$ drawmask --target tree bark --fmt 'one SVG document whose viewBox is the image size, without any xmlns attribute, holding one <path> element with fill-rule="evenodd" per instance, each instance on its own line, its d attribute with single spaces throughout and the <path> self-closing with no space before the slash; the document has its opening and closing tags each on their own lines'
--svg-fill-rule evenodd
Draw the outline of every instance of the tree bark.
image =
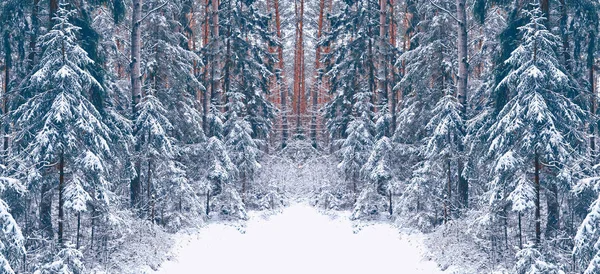
<svg viewBox="0 0 600 274">
<path fill-rule="evenodd" d="M 556 182 L 547 182 L 546 196 L 547 208 L 547 213 L 546 234 L 546 238 L 554 237 L 559 229 L 559 216 L 560 212 L 558 198 L 558 188 Z"/>
<path fill-rule="evenodd" d="M 294 74 L 294 88 L 293 93 L 294 95 L 293 100 L 294 113 L 296 120 L 296 134 L 300 135 L 302 132 L 302 119 L 306 112 L 305 92 L 303 80 L 304 66 L 303 31 L 304 0 L 296 0 L 301 2 L 298 8 L 298 4 L 295 0 L 295 13 L 296 17 L 295 40 L 295 51 Z"/>
<path fill-rule="evenodd" d="M 595 75 L 594 66 L 595 60 L 594 56 L 595 52 L 595 47 L 596 33 L 592 29 L 589 33 L 589 40 L 587 53 L 587 57 L 588 79 L 590 86 L 590 111 L 592 115 L 596 115 L 597 111 L 597 100 Z M 596 145 L 597 123 L 593 121 L 590 126 L 590 145 L 592 165 L 596 164 Z"/>
<path fill-rule="evenodd" d="M 211 39 L 213 44 L 212 47 L 212 51 L 210 54 L 211 75 L 210 84 L 211 88 L 210 99 L 214 104 L 219 105 L 222 103 L 220 82 L 220 72 L 219 59 L 217 55 L 220 46 L 219 35 L 219 0 L 211 0 L 212 6 L 211 14 L 212 18 Z M 207 107 L 210 108 L 210 103 Z"/>
<path fill-rule="evenodd" d="M 7 32 L 5 32 L 4 37 L 4 51 L 5 57 L 4 64 L 5 62 L 4 81 L 4 88 L 2 98 L 2 114 L 5 115 L 8 113 L 8 107 L 7 109 L 8 101 L 8 97 L 10 81 L 10 73 L 12 66 L 12 53 L 10 41 L 10 34 Z M 8 147 L 9 135 L 8 137 L 9 129 L 9 123 L 5 123 L 2 128 L 3 130 L 3 141 L 2 162 L 6 165 L 6 159 L 8 155 Z"/>
<path fill-rule="evenodd" d="M 315 55 L 315 83 L 313 88 L 312 97 L 312 103 L 311 126 L 310 135 L 313 147 L 317 148 L 317 141 L 318 122 L 317 114 L 318 116 L 319 98 L 321 96 L 322 90 L 321 80 L 319 75 L 319 71 L 321 68 L 321 63 L 320 61 L 322 48 L 317 45 Z M 317 23 L 317 42 L 321 39 L 323 31 L 323 27 L 325 8 L 325 0 L 319 0 L 319 15 Z"/>
<path fill-rule="evenodd" d="M 80 247 L 80 236 L 81 218 L 81 212 L 78 212 L 77 215 L 77 227 L 76 244 L 76 249 L 79 249 Z"/>
<path fill-rule="evenodd" d="M 59 176 L 58 193 L 59 197 L 58 210 L 58 243 L 59 247 L 63 247 L 64 222 L 64 186 L 65 188 L 64 181 L 64 154 L 62 151 L 59 157 Z"/>
<path fill-rule="evenodd" d="M 286 145 L 288 137 L 288 125 L 287 102 L 288 92 L 286 83 L 285 78 L 284 68 L 283 51 L 283 45 L 281 45 L 277 48 L 278 60 L 278 68 L 281 74 L 277 84 L 280 95 L 281 108 L 282 118 L 282 147 L 283 149 Z M 275 20 L 276 29 L 276 33 L 277 37 L 280 42 L 282 41 L 281 24 L 279 0 L 274 0 Z"/>
<path fill-rule="evenodd" d="M 522 229 L 521 216 L 521 212 L 518 212 L 518 231 L 519 245 L 519 249 L 521 249 L 523 248 L 522 241 Z"/>
<path fill-rule="evenodd" d="M 131 70 L 130 74 L 132 93 L 132 121 L 137 120 L 138 111 L 137 106 L 140 102 L 142 94 L 141 77 L 140 63 L 141 61 L 141 30 L 142 8 L 142 0 L 133 0 L 132 20 L 131 39 Z M 130 183 L 131 207 L 134 208 L 139 208 L 140 204 L 141 188 L 140 176 L 141 168 L 141 160 L 137 158 L 134 167 L 135 173 Z M 137 154 L 141 151 L 140 142 L 137 142 L 135 146 L 135 153 Z M 138 129 L 134 129 L 134 134 L 137 134 Z"/>
<path fill-rule="evenodd" d="M 34 0 L 33 3 L 31 15 L 31 28 L 29 46 L 28 62 L 27 67 L 27 72 L 30 72 L 32 70 L 35 63 L 35 59 L 37 47 L 37 41 L 38 37 L 37 36 L 39 28 L 39 0 Z"/>
<path fill-rule="evenodd" d="M 55 15 L 56 17 L 56 11 L 57 13 L 58 9 L 59 0 L 50 0 L 49 3 L 49 12 L 50 10 L 49 17 L 49 22 L 50 28 L 51 30 L 55 23 L 54 20 Z"/>
<path fill-rule="evenodd" d="M 154 202 L 152 190 L 152 180 L 151 182 L 152 174 L 152 159 L 151 157 L 148 161 L 147 178 L 147 191 L 148 211 L 148 217 L 151 223 L 154 223 Z"/>
<path fill-rule="evenodd" d="M 535 201 L 535 242 L 538 247 L 541 241 L 541 225 L 540 202 L 540 166 L 539 155 L 536 150 L 534 158 L 534 178 L 535 196 L 536 194 Z"/>
<path fill-rule="evenodd" d="M 563 56 L 565 67 L 568 72 L 572 73 L 570 50 L 569 36 L 568 29 L 568 17 L 566 0 L 560 0 L 560 4 L 561 6 L 560 11 L 561 15 L 560 20 L 560 25 L 562 37 Z"/>
<path fill-rule="evenodd" d="M 466 5 L 466 0 L 456 0 L 457 7 L 458 29 L 458 37 L 457 41 L 458 49 L 458 60 L 459 66 L 457 78 L 458 78 L 458 83 L 457 87 L 458 91 L 458 99 L 461 106 L 461 112 L 463 121 L 466 121 L 467 115 L 467 99 L 468 77 L 468 66 L 467 62 L 468 54 L 467 42 L 468 44 L 467 28 Z M 468 208 L 468 181 L 464 173 L 464 161 L 459 158 L 463 155 L 459 155 L 458 165 L 458 187 L 460 206 L 464 208 Z M 459 140 L 459 153 L 462 154 L 464 150 L 463 140 Z"/>
</svg>

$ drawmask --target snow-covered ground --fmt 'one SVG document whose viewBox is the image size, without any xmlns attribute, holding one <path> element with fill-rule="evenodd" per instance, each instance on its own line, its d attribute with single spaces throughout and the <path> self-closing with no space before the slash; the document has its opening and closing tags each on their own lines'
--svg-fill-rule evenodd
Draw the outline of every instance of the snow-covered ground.
<svg viewBox="0 0 600 274">
<path fill-rule="evenodd" d="M 188 273 L 229 274 L 253 273 L 268 274 L 306 274 L 331 273 L 335 274 L 372 273 L 384 274 L 389 273 L 442 273 L 434 262 L 423 260 L 424 251 L 419 238 L 415 236 L 403 236 L 394 227 L 384 224 L 378 224 L 364 227 L 356 234 L 348 218 L 334 218 L 319 213 L 316 209 L 304 204 L 296 204 L 285 209 L 282 213 L 265 219 L 255 215 L 248 223 L 242 234 L 240 229 L 224 224 L 212 224 L 202 229 L 195 235 L 180 237 L 174 249 L 172 259 L 164 263 L 157 273 L 171 273 L 184 274 Z"/>
</svg>

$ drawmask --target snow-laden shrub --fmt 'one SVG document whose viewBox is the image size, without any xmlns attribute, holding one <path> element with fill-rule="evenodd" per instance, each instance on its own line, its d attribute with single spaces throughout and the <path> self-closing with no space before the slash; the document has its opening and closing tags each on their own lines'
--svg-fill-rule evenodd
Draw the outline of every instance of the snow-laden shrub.
<svg viewBox="0 0 600 274">
<path fill-rule="evenodd" d="M 245 206 L 239 194 L 233 186 L 229 184 L 223 184 L 222 187 L 221 193 L 212 197 L 210 202 L 211 212 L 217 214 L 219 218 L 226 219 L 234 219 L 247 220 L 248 216 L 246 211 Z"/>
<path fill-rule="evenodd" d="M 35 274 L 80 274 L 85 273 L 85 267 L 82 261 L 83 257 L 82 253 L 78 250 L 70 246 L 67 246 L 60 250 L 54 258 L 53 261 L 44 265 L 40 269 L 35 272 Z"/>
<path fill-rule="evenodd" d="M 367 219 L 376 218 L 380 216 L 389 212 L 389 203 L 385 196 L 381 195 L 376 189 L 375 185 L 369 185 L 362 191 L 360 196 L 355 204 L 355 207 L 351 216 L 352 220 L 363 219 Z"/>
<path fill-rule="evenodd" d="M 517 262 L 514 269 L 514 273 L 519 274 L 563 274 L 564 272 L 558 269 L 555 265 L 551 263 L 546 261 L 543 255 L 537 250 L 533 244 L 528 244 L 521 250 L 516 254 Z"/>
</svg>

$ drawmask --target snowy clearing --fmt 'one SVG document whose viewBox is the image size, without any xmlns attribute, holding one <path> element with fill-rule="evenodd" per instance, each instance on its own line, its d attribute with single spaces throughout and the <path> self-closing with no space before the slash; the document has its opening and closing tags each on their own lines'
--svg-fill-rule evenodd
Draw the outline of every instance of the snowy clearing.
<svg viewBox="0 0 600 274">
<path fill-rule="evenodd" d="M 180 237 L 174 251 L 174 259 L 164 263 L 157 273 L 208 273 L 212 274 L 227 273 L 250 273 L 273 274 L 314 273 L 442 273 L 434 262 L 423 260 L 424 251 L 418 237 L 403 237 L 394 227 L 384 224 L 378 224 L 365 227 L 355 234 L 351 222 L 346 218 L 334 218 L 319 213 L 316 209 L 304 204 L 296 204 L 286 209 L 280 214 L 271 217 L 267 220 L 255 215 L 248 223 L 243 234 L 235 227 L 223 224 L 211 224 L 195 235 Z"/>
</svg>

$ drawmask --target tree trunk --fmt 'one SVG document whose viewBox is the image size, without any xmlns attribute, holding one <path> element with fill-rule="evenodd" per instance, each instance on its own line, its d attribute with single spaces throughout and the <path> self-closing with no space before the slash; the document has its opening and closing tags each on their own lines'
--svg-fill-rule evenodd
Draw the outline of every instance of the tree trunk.
<svg viewBox="0 0 600 274">
<path fill-rule="evenodd" d="M 540 168 L 539 155 L 536 150 L 534 158 L 534 178 L 535 196 L 536 194 L 535 203 L 535 244 L 539 247 L 541 239 L 541 225 L 540 202 Z"/>
<path fill-rule="evenodd" d="M 207 216 L 209 215 L 210 211 L 210 190 L 208 190 L 206 194 L 206 207 L 205 211 Z"/>
<path fill-rule="evenodd" d="M 77 227 L 76 244 L 76 249 L 79 249 L 80 247 L 80 234 L 81 216 L 81 212 L 78 212 L 77 215 Z"/>
<path fill-rule="evenodd" d="M 590 86 L 590 96 L 591 100 L 590 105 L 590 109 L 591 115 L 595 115 L 597 111 L 596 85 L 594 69 L 594 64 L 595 60 L 594 56 L 595 52 L 595 46 L 596 34 L 593 30 L 589 32 L 589 40 L 587 54 L 588 79 Z M 596 163 L 596 146 L 597 122 L 591 122 L 590 129 L 591 132 L 590 137 L 590 145 L 592 165 Z"/>
<path fill-rule="evenodd" d="M 317 148 L 317 144 L 318 118 L 319 97 L 321 96 L 322 90 L 321 80 L 319 75 L 319 71 L 321 68 L 321 63 L 320 61 L 322 48 L 317 45 L 315 55 L 315 82 L 313 89 L 312 96 L 312 104 L 311 125 L 310 134 L 313 147 Z M 323 31 L 323 27 L 325 8 L 325 0 L 319 0 L 319 15 L 317 25 L 317 42 L 321 39 Z"/>
<path fill-rule="evenodd" d="M 466 0 L 456 0 L 457 7 L 458 29 L 458 37 L 457 41 L 458 49 L 458 61 L 459 65 L 458 74 L 458 83 L 457 87 L 458 91 L 458 99 L 461 106 L 461 112 L 463 121 L 466 121 L 467 111 L 468 66 L 467 61 L 468 50 L 467 46 L 468 40 L 467 31 Z M 460 206 L 464 208 L 468 208 L 468 181 L 464 173 L 464 163 L 459 154 L 459 159 L 457 164 L 458 170 L 458 187 Z M 464 150 L 463 140 L 459 140 L 459 153 L 462 154 Z"/>
<path fill-rule="evenodd" d="M 568 72 L 572 73 L 571 59 L 570 54 L 570 48 L 568 28 L 568 17 L 566 0 L 560 0 L 560 4 L 561 6 L 560 11 L 561 15 L 560 20 L 560 25 L 562 37 L 563 56 L 565 67 Z"/>
<path fill-rule="evenodd" d="M 386 18 L 387 20 L 387 0 L 379 0 L 380 15 L 379 30 L 379 50 L 378 54 L 379 60 L 378 77 L 379 91 L 379 96 L 378 100 L 373 103 L 380 104 L 387 100 L 389 96 L 387 93 L 388 89 L 387 87 L 388 83 L 387 60 L 388 55 L 386 46 L 387 40 Z M 386 137 L 388 134 L 386 131 Z"/>
<path fill-rule="evenodd" d="M 297 0 L 301 2 L 299 8 L 297 2 L 295 2 L 296 27 L 295 30 L 295 47 L 294 78 L 293 92 L 294 96 L 292 101 L 293 103 L 293 110 L 296 120 L 296 134 L 300 135 L 302 132 L 302 119 L 306 112 L 305 92 L 303 80 L 304 66 L 303 32 L 304 0 Z"/>
<path fill-rule="evenodd" d="M 39 229 L 43 231 L 44 236 L 48 239 L 53 238 L 52 215 L 51 213 L 53 197 L 52 184 L 44 180 L 41 187 L 41 194 L 39 216 Z"/>
<path fill-rule="evenodd" d="M 518 231 L 519 245 L 519 249 L 521 249 L 523 248 L 522 241 L 522 229 L 521 216 L 521 212 L 518 212 Z"/>
<path fill-rule="evenodd" d="M 64 181 L 64 154 L 65 153 L 61 152 L 59 160 L 59 176 L 58 193 L 59 197 L 58 206 L 58 243 L 59 247 L 63 247 L 64 222 L 64 186 L 65 188 Z"/>
<path fill-rule="evenodd" d="M 554 237 L 559 228 L 559 216 L 560 212 L 558 198 L 558 188 L 556 182 L 547 182 L 546 196 L 547 206 L 547 213 L 546 234 L 546 238 Z"/>
<path fill-rule="evenodd" d="M 49 12 L 50 10 L 49 17 L 49 24 L 50 28 L 51 30 L 55 23 L 54 21 L 54 17 L 55 17 L 58 10 L 59 2 L 59 0 L 50 0 L 49 3 Z"/>
<path fill-rule="evenodd" d="M 391 217 L 393 214 L 393 194 L 391 190 L 388 190 L 389 200 L 389 213 Z"/>
<path fill-rule="evenodd" d="M 450 219 L 452 212 L 451 204 L 452 194 L 452 184 L 451 180 L 452 176 L 451 169 L 451 162 L 449 158 L 447 160 L 447 193 L 445 201 L 445 205 L 446 209 L 445 210 L 445 222 L 446 222 Z"/>
<path fill-rule="evenodd" d="M 284 68 L 283 53 L 283 45 L 280 45 L 277 50 L 278 52 L 278 68 L 281 74 L 277 85 L 280 93 L 282 120 L 282 147 L 283 149 L 286 145 L 288 137 L 287 102 L 288 92 L 286 83 L 285 78 Z M 276 33 L 278 40 L 282 42 L 281 24 L 280 13 L 279 0 L 274 0 L 275 17 Z"/>
<path fill-rule="evenodd" d="M 2 98 L 2 114 L 5 115 L 8 113 L 7 103 L 8 105 L 8 97 L 10 81 L 10 72 L 12 65 L 12 53 L 10 41 L 10 34 L 7 32 L 5 32 L 4 37 L 4 52 L 5 56 L 4 61 L 5 65 L 4 78 L 4 88 Z M 8 143 L 9 139 L 8 135 L 9 131 L 9 123 L 5 123 L 2 128 L 3 130 L 3 139 L 2 162 L 6 165 L 6 159 L 8 155 Z"/>
<path fill-rule="evenodd" d="M 140 65 L 141 59 L 141 31 L 142 7 L 142 0 L 133 0 L 132 20 L 131 39 L 131 70 L 130 74 L 132 93 L 132 121 L 137 120 L 138 111 L 137 106 L 140 102 L 142 94 L 141 77 Z M 137 159 L 134 167 L 135 173 L 130 183 L 131 207 L 139 209 L 140 204 L 141 188 L 140 176 L 141 170 L 141 163 L 139 159 Z M 135 149 L 135 154 L 138 154 L 141 149 L 139 142 L 136 142 Z M 137 133 L 138 129 L 134 129 L 134 135 Z"/>
<path fill-rule="evenodd" d="M 31 15 L 31 28 L 29 46 L 28 62 L 27 67 L 27 72 L 30 72 L 35 64 L 35 59 L 37 46 L 37 42 L 38 36 L 37 36 L 39 28 L 39 0 L 34 0 L 33 3 Z"/>
<path fill-rule="evenodd" d="M 542 11 L 543 15 L 547 20 L 546 19 L 546 24 L 547 28 L 549 26 L 550 16 L 550 5 L 549 0 L 540 0 L 540 7 Z"/>
<path fill-rule="evenodd" d="M 219 31 L 219 0 L 211 0 L 212 6 L 212 19 L 211 38 L 214 44 L 212 46 L 212 52 L 210 53 L 211 63 L 210 61 L 211 69 L 211 77 L 210 82 L 211 90 L 210 101 L 219 106 L 222 102 L 220 87 L 220 72 L 219 59 L 216 52 L 220 50 Z M 211 105 L 208 105 L 209 110 Z"/>
<path fill-rule="evenodd" d="M 147 191 L 148 211 L 148 217 L 152 224 L 153 222 L 154 224 L 154 201 L 152 191 L 152 180 L 151 182 L 152 174 L 152 159 L 151 157 L 148 161 L 147 178 Z"/>
<path fill-rule="evenodd" d="M 91 219 L 91 225 L 90 246 L 90 250 L 94 251 L 93 250 L 94 245 L 95 227 L 95 218 L 96 220 L 95 208 L 92 208 Z"/>
</svg>

